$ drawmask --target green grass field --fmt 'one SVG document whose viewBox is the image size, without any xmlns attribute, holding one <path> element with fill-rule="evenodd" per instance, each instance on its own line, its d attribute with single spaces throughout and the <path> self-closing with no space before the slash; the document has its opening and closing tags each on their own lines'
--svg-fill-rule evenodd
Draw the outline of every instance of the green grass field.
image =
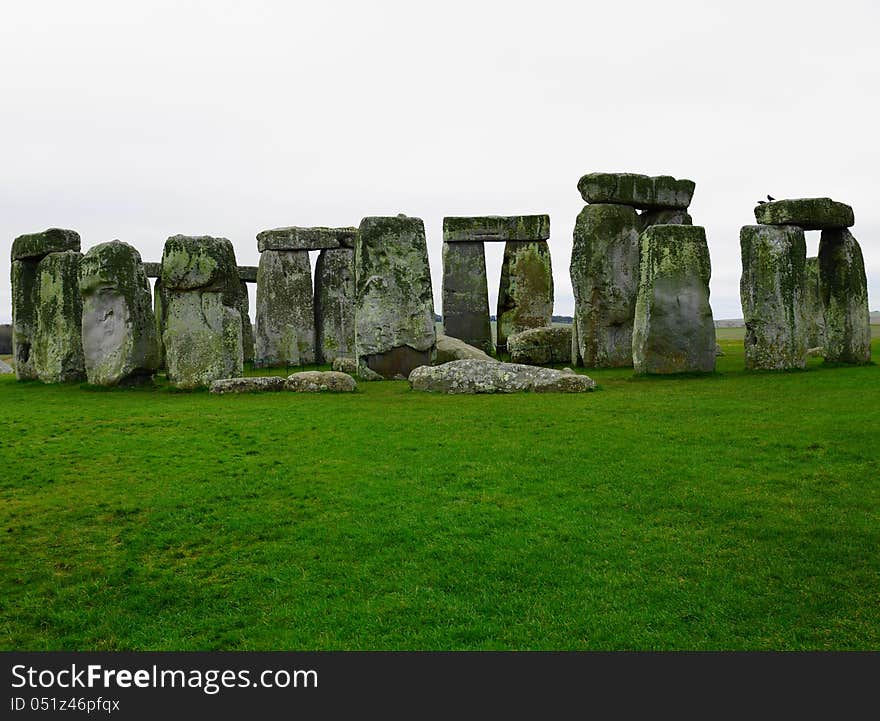
<svg viewBox="0 0 880 721">
<path fill-rule="evenodd" d="M 601 388 L 593 394 L 444 397 L 413 393 L 405 382 L 362 383 L 360 393 L 344 396 L 277 394 L 220 397 L 160 389 L 113 391 L 22 383 L 0 376 L 0 532 L 0 649 L 880 649 L 880 366 L 831 368 L 812 358 L 807 371 L 777 374 L 744 372 L 740 329 L 723 329 L 717 374 L 705 377 L 635 379 L 629 371 L 591 371 Z M 880 361 L 880 340 L 874 340 L 874 361 Z"/>
</svg>

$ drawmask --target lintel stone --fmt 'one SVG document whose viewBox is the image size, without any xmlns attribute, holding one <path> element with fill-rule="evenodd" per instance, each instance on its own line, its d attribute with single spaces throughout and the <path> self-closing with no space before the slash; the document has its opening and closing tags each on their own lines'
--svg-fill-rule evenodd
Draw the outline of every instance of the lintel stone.
<svg viewBox="0 0 880 721">
<path fill-rule="evenodd" d="M 849 205 L 826 198 L 802 198 L 779 200 L 760 204 L 753 209 L 758 223 L 764 225 L 796 225 L 804 230 L 819 230 L 847 228 L 854 225 L 854 211 Z"/>
<path fill-rule="evenodd" d="M 57 252 L 74 251 L 79 252 L 81 248 L 80 236 L 76 231 L 58 228 L 51 228 L 42 232 L 18 236 L 13 242 L 11 250 L 11 260 L 40 259 L 51 253 Z"/>
<path fill-rule="evenodd" d="M 550 219 L 548 214 L 538 215 L 452 217 L 445 217 L 443 223 L 443 242 L 471 242 L 488 241 L 495 242 L 547 240 L 550 235 Z"/>
<path fill-rule="evenodd" d="M 585 201 L 589 203 L 606 203 L 627 205 L 642 210 L 687 209 L 692 199 L 695 188 L 695 182 L 685 179 L 679 179 L 669 176 L 652 176 L 628 173 L 591 173 L 582 176 L 578 183 L 578 189 Z"/>
<path fill-rule="evenodd" d="M 334 228 L 320 227 L 286 227 L 262 231 L 257 235 L 258 249 L 261 253 L 268 250 L 285 251 L 302 251 L 332 249 L 343 247 L 353 248 L 357 229 L 353 227 Z"/>
</svg>

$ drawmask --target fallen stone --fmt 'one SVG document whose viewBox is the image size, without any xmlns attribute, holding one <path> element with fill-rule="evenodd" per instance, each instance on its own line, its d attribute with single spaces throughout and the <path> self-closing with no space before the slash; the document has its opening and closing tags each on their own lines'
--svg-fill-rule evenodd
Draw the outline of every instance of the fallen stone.
<svg viewBox="0 0 880 721">
<path fill-rule="evenodd" d="M 470 359 L 476 359 L 497 362 L 495 359 L 488 355 L 480 349 L 464 342 L 463 340 L 446 335 L 441 334 L 437 336 L 436 347 L 436 353 L 435 364 L 442 364 L 455 360 Z"/>
<path fill-rule="evenodd" d="M 276 392 L 285 391 L 286 378 L 279 376 L 270 376 L 268 377 L 243 377 L 220 379 L 213 381 L 210 386 L 210 392 L 214 394 Z"/>
<path fill-rule="evenodd" d="M 8 364 L 0 359 L 0 375 L 14 374 L 14 369 Z"/>
<path fill-rule="evenodd" d="M 586 203 L 610 203 L 627 205 L 642 210 L 687 209 L 692 199 L 695 188 L 694 181 L 684 179 L 678 180 L 670 176 L 662 176 L 650 177 L 645 175 L 626 173 L 593 173 L 582 176 L 578 184 L 578 189 Z"/>
<path fill-rule="evenodd" d="M 492 339 L 488 297 L 488 287 L 484 246 L 482 242 L 444 242 L 442 254 L 443 265 L 442 294 L 444 332 L 449 336 L 460 339 L 467 344 L 486 350 L 492 350 Z"/>
<path fill-rule="evenodd" d="M 740 292 L 745 328 L 745 365 L 747 369 L 780 370 L 803 368 L 806 362 L 803 298 L 805 281 L 806 244 L 803 230 L 795 226 L 778 226 L 750 225 L 742 228 L 740 234 L 742 265 Z"/>
<path fill-rule="evenodd" d="M 357 390 L 357 383 L 353 377 L 345 373 L 334 371 L 306 371 L 292 374 L 286 379 L 285 390 L 295 392 L 353 392 Z"/>
<path fill-rule="evenodd" d="M 79 234 L 74 230 L 55 228 L 51 228 L 43 232 L 18 236 L 13 242 L 11 250 L 11 261 L 19 261 L 29 259 L 39 260 L 51 253 L 70 251 L 80 251 L 81 243 Z"/>
<path fill-rule="evenodd" d="M 804 332 L 807 346 L 813 348 L 824 345 L 825 329 L 824 310 L 820 292 L 819 273 L 819 257 L 807 257 L 805 267 L 805 282 L 802 305 L 804 314 Z"/>
<path fill-rule="evenodd" d="M 806 230 L 816 230 L 846 228 L 854 225 L 854 214 L 851 206 L 825 198 L 803 198 L 772 201 L 756 206 L 754 211 L 757 222 L 763 225 L 794 225 Z"/>
<path fill-rule="evenodd" d="M 94 246 L 83 256 L 79 266 L 79 290 L 82 300 L 82 341 L 86 374 L 89 384 L 105 386 L 113 386 L 150 378 L 159 367 L 159 348 L 149 285 L 138 251 L 129 244 L 116 240 Z"/>
<path fill-rule="evenodd" d="M 572 357 L 572 326 L 548 326 L 548 327 L 532 329 L 508 337 L 508 348 L 511 363 L 535 365 L 544 365 L 570 362 Z"/>
<path fill-rule="evenodd" d="M 350 357 L 336 357 L 332 362 L 332 370 L 349 374 L 350 375 L 357 375 L 358 371 L 358 364 L 357 359 Z"/>
<path fill-rule="evenodd" d="M 641 268 L 633 331 L 633 359 L 635 372 L 641 374 L 664 374 L 688 372 L 712 372 L 715 367 L 715 329 L 709 299 L 710 262 L 704 227 L 677 225 L 658 225 L 647 229 L 641 236 Z"/>
<path fill-rule="evenodd" d="M 302 251 L 332 249 L 342 247 L 354 248 L 357 229 L 352 227 L 337 228 L 317 227 L 286 227 L 263 231 L 257 234 L 258 250 L 261 254 L 266 251 Z"/>
<path fill-rule="evenodd" d="M 808 349 L 806 353 L 808 357 L 820 357 L 824 356 L 824 347 L 819 346 L 817 347 L 813 347 Z"/>
<path fill-rule="evenodd" d="M 496 331 L 497 339 L 496 346 L 499 351 L 505 351 L 509 335 L 533 328 L 545 327 L 551 324 L 553 307 L 554 293 L 551 259 L 549 247 L 545 241 L 524 242 L 520 241 L 510 241 L 505 244 L 498 298 Z"/>
<path fill-rule="evenodd" d="M 282 367 L 313 364 L 316 358 L 315 349 L 315 318 L 311 268 L 308 253 L 301 251 L 285 251 L 267 250 L 261 253 L 256 296 L 256 336 L 255 367 Z"/>
<path fill-rule="evenodd" d="M 443 240 L 448 243 L 457 242 L 482 242 L 487 241 L 496 242 L 548 240 L 550 232 L 550 215 L 526 215 L 524 216 L 488 216 L 466 217 L 445 217 L 443 223 Z"/>
<path fill-rule="evenodd" d="M 350 357 L 355 353 L 355 303 L 354 250 L 349 248 L 322 250 L 318 256 L 315 272 L 314 305 L 316 340 L 316 353 L 318 362 L 331 363 L 339 356 Z"/>
<path fill-rule="evenodd" d="M 467 394 L 533 392 L 541 393 L 548 392 L 570 393 L 591 391 L 595 386 L 595 382 L 586 376 L 535 366 L 480 360 L 468 359 L 454 361 L 433 367 L 425 366 L 417 368 L 410 374 L 409 382 L 413 390 L 451 394 Z"/>
</svg>

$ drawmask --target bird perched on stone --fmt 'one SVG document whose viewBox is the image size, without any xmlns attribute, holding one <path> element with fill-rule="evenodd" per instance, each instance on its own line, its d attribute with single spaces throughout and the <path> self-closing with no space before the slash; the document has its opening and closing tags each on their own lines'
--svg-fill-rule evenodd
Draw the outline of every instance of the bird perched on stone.
<svg viewBox="0 0 880 721">
<path fill-rule="evenodd" d="M 761 205 L 766 203 L 766 201 L 762 200 L 760 200 L 756 202 L 758 203 L 756 204 Z"/>
<path fill-rule="evenodd" d="M 772 202 L 773 201 L 776 199 L 768 194 L 767 196 L 767 200 Z"/>
</svg>

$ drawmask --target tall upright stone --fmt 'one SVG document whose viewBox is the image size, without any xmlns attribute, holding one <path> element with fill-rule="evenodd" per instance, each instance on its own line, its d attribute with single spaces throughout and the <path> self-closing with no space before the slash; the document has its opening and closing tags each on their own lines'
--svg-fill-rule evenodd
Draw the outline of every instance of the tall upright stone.
<svg viewBox="0 0 880 721">
<path fill-rule="evenodd" d="M 367 217 L 362 220 L 357 235 L 355 255 L 356 316 L 355 331 L 355 347 L 361 374 L 370 377 L 373 373 L 385 378 L 408 377 L 413 368 L 431 363 L 435 350 L 436 336 L 432 288 L 424 226 L 422 219 L 399 215 L 395 217 Z"/>
<path fill-rule="evenodd" d="M 640 237 L 640 280 L 634 320 L 632 353 L 635 372 L 641 374 L 665 374 L 687 372 L 712 372 L 715 366 L 715 329 L 709 300 L 710 262 L 704 227 L 683 225 L 656 225 L 647 229 Z"/>
<path fill-rule="evenodd" d="M 740 234 L 742 269 L 740 292 L 745 328 L 745 364 L 747 369 L 780 370 L 803 368 L 806 363 L 806 339 L 804 306 L 806 251 L 806 244 L 803 230 L 795 226 L 748 225 L 742 228 Z"/>
<path fill-rule="evenodd" d="M 497 347 L 499 351 L 506 351 L 507 340 L 509 336 L 529 329 L 548 326 L 552 321 L 554 290 L 549 244 L 544 240 L 531 241 L 508 241 L 505 246 L 502 264 L 496 318 Z"/>
<path fill-rule="evenodd" d="M 255 367 L 280 367 L 313 364 L 315 360 L 315 321 L 312 288 L 312 277 L 309 257 L 306 251 L 266 250 L 261 253 L 258 272 L 256 303 L 256 345 L 254 363 Z"/>
<path fill-rule="evenodd" d="M 177 235 L 166 240 L 163 254 L 161 280 L 167 299 L 163 339 L 166 352 L 166 362 L 169 380 L 180 389 L 207 386 L 214 380 L 241 376 L 243 369 L 242 323 L 240 309 L 240 284 L 233 247 L 228 239 L 205 236 L 197 237 Z"/>
<path fill-rule="evenodd" d="M 822 230 L 819 247 L 819 287 L 824 310 L 825 326 L 824 355 L 826 362 L 861 364 L 871 362 L 870 333 L 870 317 L 867 292 L 867 283 L 862 253 L 858 242 L 845 227 Z"/>
<path fill-rule="evenodd" d="M 153 306 L 157 335 L 157 341 L 159 356 L 159 368 L 166 368 L 166 356 L 164 342 L 164 331 L 166 326 L 168 302 L 168 292 L 162 287 L 161 272 L 161 264 L 158 264 L 160 268 L 159 275 L 156 279 L 153 286 Z"/>
<path fill-rule="evenodd" d="M 825 340 L 825 329 L 824 310 L 820 292 L 819 273 L 819 257 L 807 257 L 805 268 L 805 282 L 803 298 L 803 302 L 806 344 L 808 349 L 824 346 Z"/>
<path fill-rule="evenodd" d="M 633 207 L 616 204 L 592 204 L 584 207 L 577 219 L 574 229 L 570 273 L 575 302 L 573 325 L 572 363 L 588 367 L 632 367 L 632 332 L 639 281 L 639 235 L 642 222 Z"/>
<path fill-rule="evenodd" d="M 320 252 L 316 263 L 315 278 L 315 298 L 314 302 L 318 357 L 321 363 L 331 363 L 337 358 L 350 358 L 354 356 L 355 348 L 355 272 L 354 263 L 355 251 L 353 247 L 342 247 L 335 249 L 325 249 Z"/>
<path fill-rule="evenodd" d="M 128 244 L 116 240 L 94 246 L 83 257 L 79 267 L 79 288 L 82 299 L 82 338 L 86 374 L 90 384 L 108 386 L 130 383 L 151 377 L 158 367 L 159 359 L 155 317 L 153 313 L 149 283 L 138 251 Z"/>
<path fill-rule="evenodd" d="M 488 286 L 484 242 L 444 242 L 442 251 L 443 271 L 442 285 L 443 325 L 445 335 L 460 339 L 469 345 L 491 352 L 492 348 L 492 338 L 488 296 Z"/>
<path fill-rule="evenodd" d="M 253 363 L 255 355 L 255 336 L 253 326 L 249 314 L 249 296 L 246 282 L 240 279 L 240 289 L 238 306 L 241 317 L 242 325 L 243 359 L 245 363 Z"/>
</svg>

